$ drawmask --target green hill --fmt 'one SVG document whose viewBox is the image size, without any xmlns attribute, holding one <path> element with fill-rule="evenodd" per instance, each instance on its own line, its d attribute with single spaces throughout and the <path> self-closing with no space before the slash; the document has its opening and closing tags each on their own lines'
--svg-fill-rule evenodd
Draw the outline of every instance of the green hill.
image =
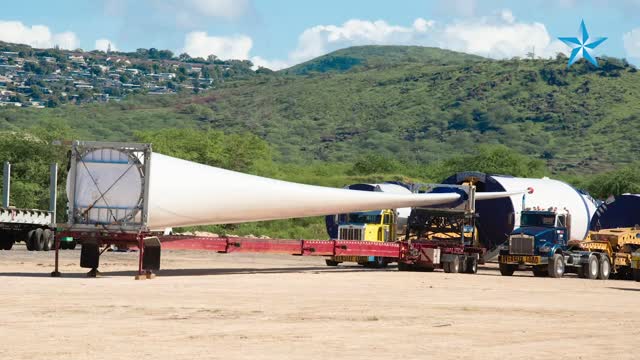
<svg viewBox="0 0 640 360">
<path fill-rule="evenodd" d="M 135 131 L 173 127 L 185 127 L 223 130 L 231 133 L 250 132 L 269 142 L 276 151 L 275 159 L 281 162 L 302 164 L 312 160 L 350 163 L 368 153 L 376 153 L 416 167 L 456 155 L 473 153 L 479 144 L 503 144 L 514 150 L 545 161 L 553 173 L 592 174 L 636 161 L 640 144 L 635 138 L 640 122 L 640 76 L 634 67 L 619 59 L 601 58 L 599 69 L 581 60 L 567 70 L 565 58 L 550 60 L 513 60 L 495 61 L 434 49 L 410 47 L 359 47 L 340 51 L 333 54 L 358 54 L 365 64 L 385 63 L 385 66 L 360 66 L 345 72 L 309 73 L 303 76 L 293 74 L 295 67 L 284 73 L 265 73 L 243 80 L 227 81 L 216 89 L 195 95 L 133 97 L 120 103 L 68 106 L 52 109 L 0 109 L 0 129 L 16 130 L 31 127 L 49 119 L 67 124 L 80 137 L 90 139 L 129 140 Z M 432 63 L 414 54 L 431 51 L 438 60 Z M 390 48 L 398 50 L 387 57 Z"/>
<path fill-rule="evenodd" d="M 468 63 L 487 59 L 478 56 L 436 48 L 416 46 L 379 46 L 371 45 L 351 47 L 335 51 L 281 71 L 283 73 L 301 75 L 312 73 L 343 72 L 355 69 L 389 66 L 412 63 L 436 65 Z"/>
</svg>

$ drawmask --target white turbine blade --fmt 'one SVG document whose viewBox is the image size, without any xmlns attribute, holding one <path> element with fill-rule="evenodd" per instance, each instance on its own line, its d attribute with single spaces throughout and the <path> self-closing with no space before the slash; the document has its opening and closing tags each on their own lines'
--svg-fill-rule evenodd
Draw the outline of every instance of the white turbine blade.
<svg viewBox="0 0 640 360">
<path fill-rule="evenodd" d="M 511 196 L 524 194 L 527 190 L 521 190 L 523 191 L 495 192 L 477 192 L 475 195 L 476 200 L 489 200 L 502 198 L 509 197 Z"/>
<path fill-rule="evenodd" d="M 300 184 L 245 174 L 200 164 L 154 153 L 151 162 L 149 213 L 149 226 L 153 229 L 168 227 L 233 223 L 325 215 L 390 208 L 396 208 L 444 204 L 456 201 L 460 195 L 454 193 L 440 194 L 400 194 L 358 191 Z"/>
</svg>

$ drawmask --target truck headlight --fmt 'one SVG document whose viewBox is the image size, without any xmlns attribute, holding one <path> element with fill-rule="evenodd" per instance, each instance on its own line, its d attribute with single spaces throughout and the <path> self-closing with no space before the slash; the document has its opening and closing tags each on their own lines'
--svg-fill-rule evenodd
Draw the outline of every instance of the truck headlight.
<svg viewBox="0 0 640 360">
<path fill-rule="evenodd" d="M 551 248 L 548 246 L 543 246 L 539 248 L 539 251 L 542 253 L 547 253 L 551 251 Z"/>
<path fill-rule="evenodd" d="M 506 251 L 509 250 L 509 246 L 507 244 L 503 244 L 498 246 L 498 250 Z"/>
</svg>

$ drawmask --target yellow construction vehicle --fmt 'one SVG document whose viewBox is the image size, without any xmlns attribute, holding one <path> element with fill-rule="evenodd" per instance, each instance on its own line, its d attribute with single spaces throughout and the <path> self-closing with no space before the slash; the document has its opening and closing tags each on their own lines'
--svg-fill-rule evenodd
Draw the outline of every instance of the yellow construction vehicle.
<svg viewBox="0 0 640 360">
<path fill-rule="evenodd" d="M 635 271 L 633 265 L 634 252 L 640 250 L 640 227 L 637 226 L 632 228 L 621 228 L 603 229 L 596 231 L 590 231 L 587 238 L 584 241 L 578 242 L 573 246 L 587 251 L 601 253 L 607 255 L 610 261 L 611 266 L 610 273 L 612 278 L 626 279 L 630 278 L 632 274 L 636 280 L 640 281 L 640 270 Z"/>
<path fill-rule="evenodd" d="M 341 215 L 338 225 L 338 240 L 354 240 L 379 242 L 396 241 L 396 215 L 395 210 L 391 209 L 350 213 L 345 215 Z M 327 266 L 336 266 L 340 263 L 345 262 L 354 262 L 367 267 L 384 267 L 390 262 L 388 258 L 369 256 L 335 256 L 326 260 Z"/>
</svg>

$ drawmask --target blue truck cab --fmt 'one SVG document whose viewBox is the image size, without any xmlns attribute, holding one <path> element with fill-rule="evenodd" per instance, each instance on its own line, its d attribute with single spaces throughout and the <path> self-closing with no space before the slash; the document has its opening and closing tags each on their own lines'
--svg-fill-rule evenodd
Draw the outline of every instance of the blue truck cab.
<svg viewBox="0 0 640 360">
<path fill-rule="evenodd" d="M 561 277 L 565 271 L 566 260 L 564 255 L 568 248 L 568 242 L 570 238 L 570 230 L 571 218 L 568 212 L 555 209 L 544 210 L 536 209 L 521 211 L 520 226 L 510 234 L 508 244 L 503 245 L 500 251 L 499 261 L 500 271 L 503 276 L 511 276 L 517 270 L 532 270 L 535 276 Z"/>
</svg>

